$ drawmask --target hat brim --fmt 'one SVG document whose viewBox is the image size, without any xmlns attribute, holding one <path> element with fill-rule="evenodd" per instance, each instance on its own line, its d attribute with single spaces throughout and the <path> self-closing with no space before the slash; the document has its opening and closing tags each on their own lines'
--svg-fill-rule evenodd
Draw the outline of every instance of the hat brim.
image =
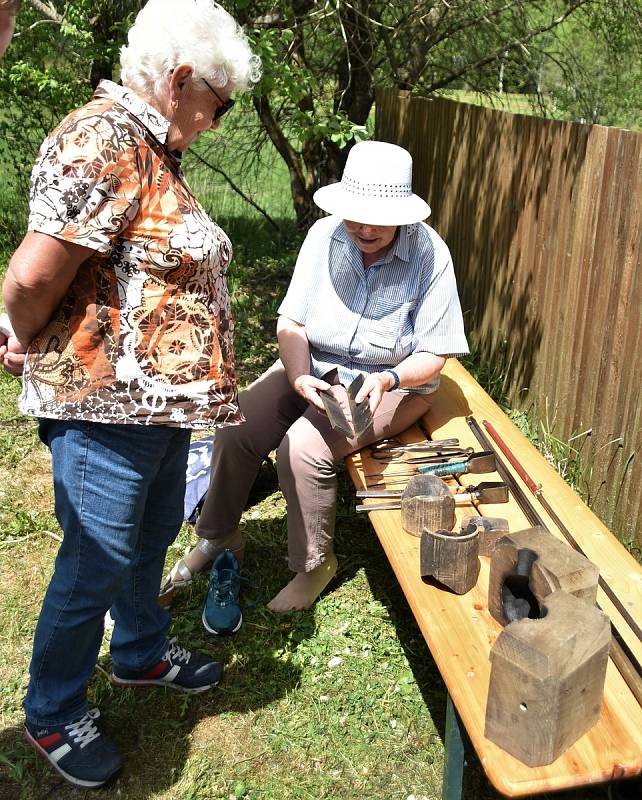
<svg viewBox="0 0 642 800">
<path fill-rule="evenodd" d="M 396 198 L 371 198 L 357 197 L 346 190 L 340 182 L 319 188 L 313 195 L 313 200 L 320 208 L 329 213 L 347 220 L 364 224 L 392 226 L 410 224 L 422 221 L 430 215 L 431 209 L 425 201 L 415 194 L 406 197 Z"/>
</svg>

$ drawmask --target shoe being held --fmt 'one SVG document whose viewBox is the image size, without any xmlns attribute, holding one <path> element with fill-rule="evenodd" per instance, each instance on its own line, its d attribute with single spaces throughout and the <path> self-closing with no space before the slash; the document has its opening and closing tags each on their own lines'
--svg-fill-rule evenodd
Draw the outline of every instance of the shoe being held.
<svg viewBox="0 0 642 800">
<path fill-rule="evenodd" d="M 162 659 L 154 666 L 144 671 L 123 670 L 114 664 L 110 682 L 117 686 L 134 688 L 156 686 L 164 686 L 188 693 L 202 692 L 214 687 L 219 683 L 222 673 L 222 666 L 203 653 L 189 651 L 179 646 L 175 637 L 168 642 L 167 649 Z"/>
<path fill-rule="evenodd" d="M 240 562 L 231 550 L 225 549 L 216 559 L 212 565 L 207 592 L 202 614 L 202 622 L 207 631 L 215 635 L 230 635 L 235 633 L 240 629 L 242 622 L 242 615 L 239 603 L 240 575 Z"/>
<path fill-rule="evenodd" d="M 96 721 L 100 715 L 98 708 L 93 708 L 76 721 L 67 724 L 39 726 L 25 722 L 25 739 L 63 778 L 75 786 L 87 788 L 96 788 L 105 784 L 119 772 L 122 766 L 122 760 L 113 742 L 97 728 Z"/>
</svg>

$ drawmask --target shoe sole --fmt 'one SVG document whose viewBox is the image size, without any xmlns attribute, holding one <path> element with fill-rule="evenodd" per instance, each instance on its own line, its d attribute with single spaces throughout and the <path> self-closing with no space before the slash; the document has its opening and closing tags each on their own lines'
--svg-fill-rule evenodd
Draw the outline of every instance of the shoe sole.
<svg viewBox="0 0 642 800">
<path fill-rule="evenodd" d="M 184 687 L 177 684 L 161 680 L 143 680 L 123 679 L 119 678 L 112 673 L 110 677 L 110 682 L 114 685 L 121 688 L 142 688 L 161 687 L 173 689 L 185 693 L 193 694 L 207 691 L 217 686 L 221 679 L 204 686 L 194 687 Z"/>
<path fill-rule="evenodd" d="M 31 735 L 25 727 L 24 732 L 24 738 L 38 754 L 67 781 L 73 785 L 85 788 L 96 788 L 104 786 L 116 777 L 120 772 L 122 768 L 121 766 L 112 774 L 103 780 L 95 781 L 82 780 L 71 775 L 62 769 L 55 761 L 51 759 L 49 753 L 43 748 L 38 743 Z"/>
<path fill-rule="evenodd" d="M 238 623 L 234 629 L 230 631 L 225 631 L 223 632 L 212 629 L 207 623 L 205 615 L 205 611 L 203 611 L 202 616 L 202 622 L 204 627 L 206 631 L 213 635 L 218 636 L 234 635 L 241 628 L 242 622 L 242 613 L 240 614 L 240 618 Z"/>
</svg>

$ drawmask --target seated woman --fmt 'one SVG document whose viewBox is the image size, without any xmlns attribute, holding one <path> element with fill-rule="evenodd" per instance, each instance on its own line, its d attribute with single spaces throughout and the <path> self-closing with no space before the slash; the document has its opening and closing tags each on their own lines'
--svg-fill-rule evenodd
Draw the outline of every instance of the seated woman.
<svg viewBox="0 0 642 800">
<path fill-rule="evenodd" d="M 277 332 L 281 358 L 238 398 L 247 423 L 216 432 L 209 489 L 197 526 L 198 544 L 166 577 L 160 594 L 169 595 L 226 550 L 241 558 L 244 544 L 238 525 L 263 458 L 276 448 L 278 479 L 287 503 L 289 567 L 297 574 L 267 606 L 276 611 L 309 608 L 337 571 L 337 561 L 333 549 L 338 464 L 351 453 L 380 439 L 395 436 L 426 414 L 447 357 L 468 353 L 451 257 L 445 242 L 423 221 L 431 210 L 412 190 L 412 159 L 408 152 L 397 145 L 370 141 L 352 147 L 341 182 L 320 188 L 313 197 L 318 206 L 333 215 L 315 222 L 303 243 L 286 297 L 280 306 Z M 319 394 L 329 389 L 340 399 L 349 383 L 361 372 L 365 378 L 356 400 L 368 399 L 374 423 L 360 438 L 349 438 L 331 427 Z M 227 552 L 223 569 L 212 569 L 211 583 L 238 570 L 237 559 Z M 204 623 L 211 632 L 221 632 L 204 614 Z M 233 629 L 241 627 L 239 612 Z"/>
</svg>

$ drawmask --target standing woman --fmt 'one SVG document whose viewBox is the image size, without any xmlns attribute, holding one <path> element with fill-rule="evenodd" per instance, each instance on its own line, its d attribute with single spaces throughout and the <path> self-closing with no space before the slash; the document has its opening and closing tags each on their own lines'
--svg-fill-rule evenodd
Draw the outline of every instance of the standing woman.
<svg viewBox="0 0 642 800">
<path fill-rule="evenodd" d="M 99 787 L 119 771 L 122 762 L 114 745 L 97 727 L 98 710 L 87 707 L 87 685 L 96 663 L 108 608 L 116 622 L 111 640 L 112 682 L 118 686 L 166 686 L 188 692 L 204 691 L 218 683 L 221 665 L 168 639 L 169 615 L 156 601 L 167 549 L 181 527 L 189 431 L 240 423 L 233 355 L 229 297 L 224 276 L 232 254 L 228 237 L 205 213 L 184 179 L 180 156 L 203 132 L 217 128 L 232 104 L 231 93 L 250 87 L 260 76 L 260 63 L 234 19 L 212 0 L 150 0 L 138 15 L 121 52 L 122 86 L 103 80 L 89 103 L 68 115 L 43 143 L 32 176 L 28 232 L 10 261 L 3 294 L 13 329 L 2 358 L 8 367 L 25 353 L 21 411 L 39 417 L 39 435 L 51 450 L 56 512 L 64 535 L 37 625 L 25 704 L 27 741 L 66 779 L 77 786 Z"/>
</svg>

